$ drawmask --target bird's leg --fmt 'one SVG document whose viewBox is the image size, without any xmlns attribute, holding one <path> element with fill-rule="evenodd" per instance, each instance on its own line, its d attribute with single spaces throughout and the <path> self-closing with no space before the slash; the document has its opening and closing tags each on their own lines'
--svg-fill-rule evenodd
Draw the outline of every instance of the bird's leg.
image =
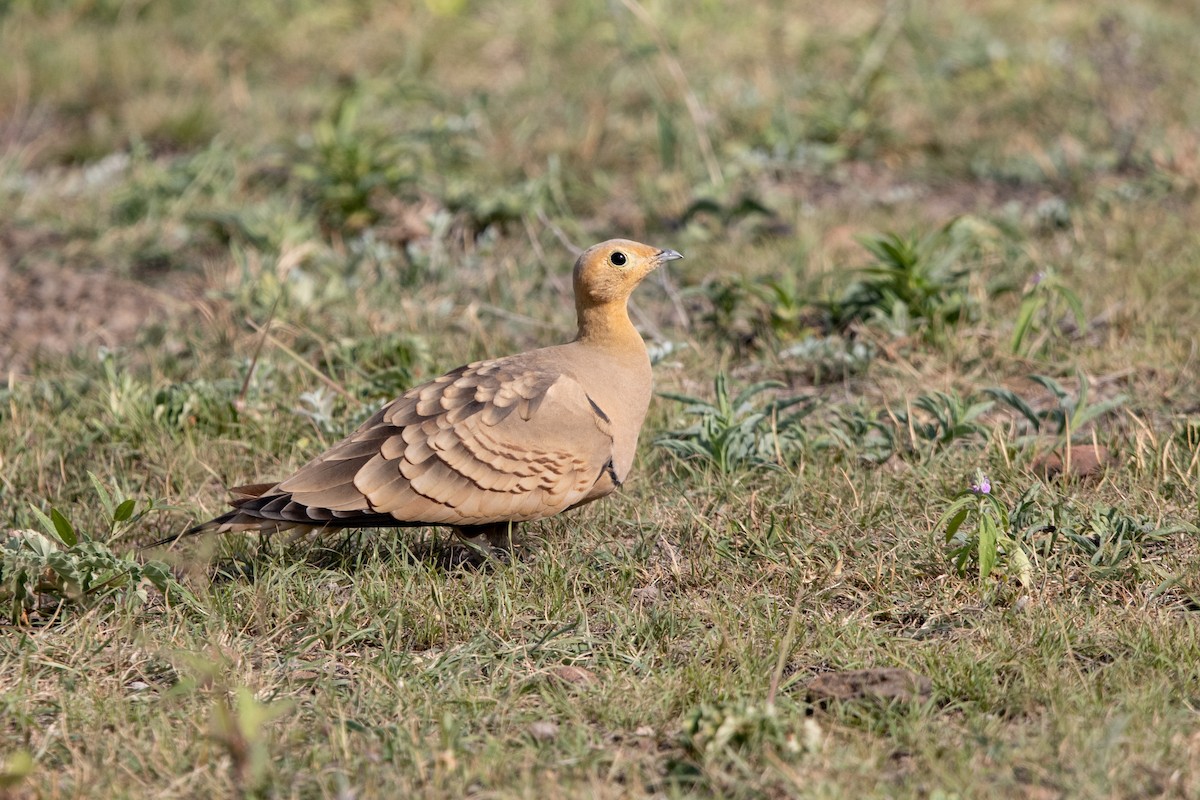
<svg viewBox="0 0 1200 800">
<path fill-rule="evenodd" d="M 513 553 L 513 542 L 519 522 L 501 522 L 490 524 L 471 526 L 459 526 L 454 529 L 457 535 L 470 547 L 477 550 L 490 550 L 485 554 L 493 557 L 499 557 L 505 560 Z M 487 543 L 486 548 L 476 541 L 480 537 L 484 537 Z"/>
</svg>

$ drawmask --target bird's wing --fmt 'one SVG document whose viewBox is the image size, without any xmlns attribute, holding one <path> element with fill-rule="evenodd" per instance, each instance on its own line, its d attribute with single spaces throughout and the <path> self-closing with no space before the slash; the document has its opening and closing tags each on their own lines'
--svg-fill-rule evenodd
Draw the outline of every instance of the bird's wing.
<svg viewBox="0 0 1200 800">
<path fill-rule="evenodd" d="M 505 359 L 471 364 L 414 389 L 384 407 L 355 432 L 259 498 L 237 503 L 241 513 L 261 511 L 291 519 L 302 509 L 310 524 L 379 525 L 384 517 L 395 523 L 465 525 L 530 520 L 549 516 L 595 496 L 598 482 L 611 490 L 613 436 L 609 419 L 575 378 L 521 359 Z"/>
</svg>

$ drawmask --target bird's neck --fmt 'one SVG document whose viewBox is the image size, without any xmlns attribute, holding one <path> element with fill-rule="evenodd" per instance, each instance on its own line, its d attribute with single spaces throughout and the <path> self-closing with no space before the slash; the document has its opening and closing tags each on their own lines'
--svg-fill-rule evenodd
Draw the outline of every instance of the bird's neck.
<svg viewBox="0 0 1200 800">
<path fill-rule="evenodd" d="M 644 350 L 645 345 L 640 335 L 629 319 L 626 301 L 577 308 L 579 329 L 577 341 L 585 344 L 612 347 L 636 347 Z"/>
</svg>

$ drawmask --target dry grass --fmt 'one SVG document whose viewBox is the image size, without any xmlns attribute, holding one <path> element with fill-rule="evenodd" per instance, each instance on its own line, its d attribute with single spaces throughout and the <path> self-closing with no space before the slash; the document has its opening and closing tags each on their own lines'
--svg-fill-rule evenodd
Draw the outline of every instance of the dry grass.
<svg viewBox="0 0 1200 800">
<path fill-rule="evenodd" d="M 1195 344 L 1200 328 L 1200 220 L 1195 20 L 1167 4 L 979 3 L 951 10 L 931 2 L 758 4 L 244 3 L 0 1 L 0 304 L 0 529 L 31 529 L 51 506 L 120 554 L 167 560 L 192 594 L 29 610 L 0 636 L 0 788 L 19 797 L 402 796 L 1192 797 L 1200 794 L 1200 549 L 1195 541 L 1200 432 Z M 634 480 L 612 501 L 533 526 L 514 563 L 474 566 L 434 531 L 333 536 L 288 545 L 233 538 L 151 553 L 135 546 L 220 511 L 226 485 L 283 474 L 338 437 L 385 397 L 465 361 L 571 336 L 567 246 L 625 234 L 681 250 L 688 258 L 638 293 L 635 319 L 654 345 L 675 347 L 655 365 L 658 389 L 711 400 L 718 370 L 736 391 L 762 379 L 781 383 L 750 402 L 807 395 L 815 407 L 792 428 L 746 428 L 724 472 L 702 458 L 682 460 L 652 442 L 696 422 L 667 398 L 653 404 Z M 1040 412 L 1060 405 L 1031 375 L 1051 375 L 1075 398 L 1114 405 L 1071 434 L 1113 454 L 1097 475 L 1049 481 L 1034 469 L 1036 457 L 1066 437 L 1031 437 L 1027 421 L 997 404 L 960 429 L 911 410 L 937 390 L 969 406 L 987 387 L 1008 386 Z M 1007 507 L 1040 485 L 1022 542 L 1034 565 L 1028 587 L 1005 560 L 988 579 L 955 570 L 936 522 L 980 469 Z M 816 704 L 804 687 L 818 673 L 898 665 L 932 679 L 927 700 Z M 931 243 L 903 279 L 923 282 L 900 310 L 886 292 L 850 291 L 872 259 L 857 240 L 890 232 Z M 1013 328 L 1037 274 L 1050 275 L 1082 302 L 1082 326 L 1054 294 L 1015 353 Z M 171 506 L 110 530 L 88 471 L 115 496 Z M 266 320 L 271 334 L 246 380 Z"/>
</svg>

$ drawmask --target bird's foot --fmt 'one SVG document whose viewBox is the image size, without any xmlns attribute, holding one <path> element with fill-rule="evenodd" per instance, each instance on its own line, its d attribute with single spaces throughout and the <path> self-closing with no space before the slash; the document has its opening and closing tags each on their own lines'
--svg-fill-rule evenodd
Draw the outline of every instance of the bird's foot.
<svg viewBox="0 0 1200 800">
<path fill-rule="evenodd" d="M 456 534 L 469 549 L 487 559 L 508 563 L 512 560 L 514 553 L 514 541 L 517 524 L 505 522 L 490 525 L 455 527 Z"/>
</svg>

